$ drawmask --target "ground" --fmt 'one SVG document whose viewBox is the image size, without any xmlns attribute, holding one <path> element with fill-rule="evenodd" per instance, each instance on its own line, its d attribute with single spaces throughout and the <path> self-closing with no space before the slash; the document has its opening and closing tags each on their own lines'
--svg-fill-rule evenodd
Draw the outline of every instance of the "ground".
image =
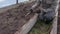
<svg viewBox="0 0 60 34">
<path fill-rule="evenodd" d="M 51 23 L 47 24 L 43 23 L 45 22 L 37 21 L 35 25 L 28 34 L 49 34 Z"/>
</svg>

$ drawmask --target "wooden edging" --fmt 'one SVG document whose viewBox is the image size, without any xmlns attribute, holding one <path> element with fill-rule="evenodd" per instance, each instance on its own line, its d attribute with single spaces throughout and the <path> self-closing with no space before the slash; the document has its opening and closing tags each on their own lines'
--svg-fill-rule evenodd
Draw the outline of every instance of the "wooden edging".
<svg viewBox="0 0 60 34">
<path fill-rule="evenodd" d="M 24 25 L 22 26 L 24 27 L 22 27 L 20 32 L 16 32 L 16 34 L 27 34 L 35 24 L 37 20 L 38 14 L 35 14 L 34 17 L 33 17 L 28 21 L 29 22 Z"/>
<path fill-rule="evenodd" d="M 50 34 L 57 34 L 57 26 L 58 14 L 58 10 L 59 4 L 59 0 L 57 0 L 57 5 L 55 11 L 56 12 L 55 19 L 53 21 L 52 28 Z"/>
</svg>

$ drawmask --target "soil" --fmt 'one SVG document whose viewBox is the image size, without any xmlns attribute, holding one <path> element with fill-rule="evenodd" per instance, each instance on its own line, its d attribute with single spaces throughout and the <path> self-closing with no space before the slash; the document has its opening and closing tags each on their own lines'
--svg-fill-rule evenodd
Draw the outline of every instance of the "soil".
<svg viewBox="0 0 60 34">
<path fill-rule="evenodd" d="M 34 3 L 29 3 L 25 4 L 18 4 L 20 5 L 16 7 L 8 10 L 5 11 L 7 12 L 0 13 L 0 34 L 15 34 L 16 31 L 20 30 L 23 25 L 29 21 L 29 19 L 33 17 L 34 13 L 32 13 L 29 15 L 25 17 L 24 16 L 30 11 L 26 10 L 31 7 L 33 4 Z"/>
</svg>

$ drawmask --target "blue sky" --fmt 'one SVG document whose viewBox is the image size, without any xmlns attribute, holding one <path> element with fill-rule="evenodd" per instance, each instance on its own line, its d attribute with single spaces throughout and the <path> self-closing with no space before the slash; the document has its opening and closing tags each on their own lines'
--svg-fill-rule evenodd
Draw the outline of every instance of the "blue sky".
<svg viewBox="0 0 60 34">
<path fill-rule="evenodd" d="M 17 3 L 16 2 L 16 0 L 0 0 L 0 8 L 3 7 L 13 4 Z M 28 1 L 26 0 L 19 0 L 19 2 Z"/>
</svg>

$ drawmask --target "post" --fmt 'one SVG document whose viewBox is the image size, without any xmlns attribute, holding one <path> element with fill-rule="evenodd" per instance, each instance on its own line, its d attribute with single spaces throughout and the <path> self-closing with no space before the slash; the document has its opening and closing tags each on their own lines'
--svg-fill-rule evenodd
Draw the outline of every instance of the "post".
<svg viewBox="0 0 60 34">
<path fill-rule="evenodd" d="M 16 4 L 18 4 L 18 0 L 16 0 Z"/>
</svg>

